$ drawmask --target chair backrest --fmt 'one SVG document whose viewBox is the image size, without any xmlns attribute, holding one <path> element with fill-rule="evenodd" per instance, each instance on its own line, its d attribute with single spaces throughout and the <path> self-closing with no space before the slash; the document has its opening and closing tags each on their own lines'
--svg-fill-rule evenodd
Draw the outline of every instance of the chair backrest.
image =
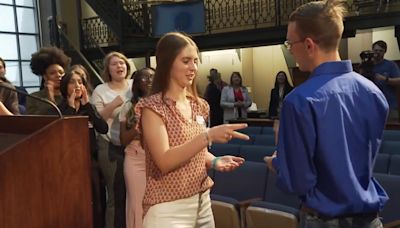
<svg viewBox="0 0 400 228">
<path fill-rule="evenodd" d="M 383 140 L 388 141 L 400 141 L 400 130 L 384 130 L 383 135 Z"/>
<path fill-rule="evenodd" d="M 275 144 L 275 139 L 274 135 L 255 135 L 254 141 L 253 145 L 259 145 L 270 146 L 274 146 Z"/>
<path fill-rule="evenodd" d="M 400 141 L 392 141 L 384 140 L 381 145 L 381 153 L 390 154 L 400 154 Z"/>
<path fill-rule="evenodd" d="M 374 167 L 373 172 L 378 173 L 383 173 L 387 174 L 389 169 L 389 165 L 390 157 L 392 157 L 388 154 L 380 154 L 382 153 L 378 154 L 376 159 Z"/>
<path fill-rule="evenodd" d="M 224 196 L 233 198 L 240 201 L 257 198 L 262 198 L 264 194 L 268 173 L 268 170 L 265 164 L 262 163 L 246 161 L 243 165 L 231 172 L 215 172 L 214 181 L 214 186 L 212 189 L 212 194 L 216 194 Z"/>
<path fill-rule="evenodd" d="M 214 217 L 215 227 L 222 228 L 241 228 L 241 223 L 239 213 L 236 207 L 235 208 L 235 203 L 230 203 L 219 200 L 220 199 L 214 200 L 212 198 L 212 205 L 211 205 Z"/>
<path fill-rule="evenodd" d="M 383 211 L 379 215 L 383 217 L 383 223 L 385 224 L 396 221 L 396 220 L 400 220 L 400 176 L 396 175 L 382 174 L 376 173 L 374 175 L 376 179 L 379 183 L 384 188 L 390 199 L 389 199 L 384 207 Z"/>
<path fill-rule="evenodd" d="M 273 127 L 270 127 L 266 126 L 262 128 L 261 134 L 265 134 L 274 135 L 274 131 Z"/>
<path fill-rule="evenodd" d="M 246 134 L 250 134 L 254 135 L 261 134 L 262 128 L 263 127 L 257 126 L 249 126 L 249 127 L 242 129 L 238 130 L 238 131 L 243 133 Z"/>
<path fill-rule="evenodd" d="M 235 138 L 234 138 L 227 143 L 229 144 L 244 145 L 252 145 L 254 141 L 254 139 L 256 135 L 252 134 L 246 134 L 251 138 L 248 140 L 243 140 Z"/>
<path fill-rule="evenodd" d="M 247 228 L 274 228 L 278 227 L 287 228 L 298 228 L 298 220 L 297 218 L 298 214 L 298 210 L 288 207 L 263 201 L 256 202 L 246 209 L 246 216 Z"/>
<path fill-rule="evenodd" d="M 210 151 L 213 155 L 218 156 L 228 155 L 239 156 L 240 146 L 241 145 L 233 144 L 213 144 L 210 149 Z"/>
<path fill-rule="evenodd" d="M 289 194 L 279 189 L 276 185 L 277 176 L 274 172 L 270 172 L 268 176 L 267 185 L 263 200 L 269 202 L 283 205 L 298 209 L 300 206 L 300 201 L 298 197 L 294 195 Z"/>
<path fill-rule="evenodd" d="M 400 175 L 400 155 L 392 155 L 390 158 L 389 171 L 388 169 L 389 174 L 394 175 Z"/>
<path fill-rule="evenodd" d="M 272 155 L 276 148 L 275 146 L 268 146 L 250 145 L 241 145 L 240 148 L 240 154 L 239 152 L 240 157 L 242 157 L 247 161 L 260 162 L 264 162 L 263 157 Z"/>
</svg>

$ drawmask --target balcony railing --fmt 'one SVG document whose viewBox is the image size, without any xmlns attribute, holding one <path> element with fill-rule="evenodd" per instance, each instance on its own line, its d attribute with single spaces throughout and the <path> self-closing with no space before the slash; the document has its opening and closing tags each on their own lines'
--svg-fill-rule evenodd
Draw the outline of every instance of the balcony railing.
<svg viewBox="0 0 400 228">
<path fill-rule="evenodd" d="M 97 17 L 90 17 L 92 18 L 87 18 L 83 19 L 82 23 L 83 37 L 84 44 L 83 45 L 84 49 L 97 48 L 98 46 L 102 47 L 115 45 L 118 44 L 117 38 L 115 35 L 103 21 L 101 18 Z"/>
<path fill-rule="evenodd" d="M 294 9 L 303 4 L 312 0 L 217 0 L 204 0 L 205 11 L 206 33 L 202 35 L 245 30 L 259 28 L 268 28 L 286 25 L 290 14 Z M 395 11 L 400 11 L 400 0 L 347 0 L 348 17 Z M 93 47 L 91 39 L 101 45 L 106 45 L 115 44 L 117 41 L 116 37 L 99 17 L 83 19 L 84 40 L 84 47 L 87 48 Z M 151 7 L 156 4 L 165 4 L 170 1 L 158 1 L 154 2 L 150 1 L 134 0 L 117 0 L 122 2 L 124 8 L 149 37 L 152 33 L 151 28 Z M 129 34 L 130 29 L 125 27 L 126 36 L 143 36 L 143 34 Z"/>
</svg>

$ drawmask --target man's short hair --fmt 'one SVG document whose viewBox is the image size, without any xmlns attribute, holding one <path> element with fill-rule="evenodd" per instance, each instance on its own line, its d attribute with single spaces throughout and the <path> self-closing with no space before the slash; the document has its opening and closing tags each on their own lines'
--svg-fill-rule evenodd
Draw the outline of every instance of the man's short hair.
<svg viewBox="0 0 400 228">
<path fill-rule="evenodd" d="M 343 22 L 343 18 L 346 11 L 342 0 L 327 0 L 325 1 L 314 1 L 302 5 L 292 12 L 289 18 L 289 22 L 296 22 L 297 31 L 301 39 L 309 38 L 313 39 L 318 44 L 321 49 L 328 51 L 336 50 L 338 48 L 340 40 L 341 39 L 344 27 Z"/>
<path fill-rule="evenodd" d="M 387 43 L 385 41 L 381 40 L 374 42 L 372 46 L 372 48 L 376 45 L 377 45 L 383 49 L 384 49 L 385 53 L 387 50 Z"/>
</svg>

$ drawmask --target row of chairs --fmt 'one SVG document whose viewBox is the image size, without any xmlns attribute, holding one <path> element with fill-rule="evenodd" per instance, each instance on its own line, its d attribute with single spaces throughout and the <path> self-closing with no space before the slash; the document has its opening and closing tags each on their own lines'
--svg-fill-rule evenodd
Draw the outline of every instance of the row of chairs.
<svg viewBox="0 0 400 228">
<path fill-rule="evenodd" d="M 249 140 L 232 139 L 229 143 L 229 144 L 238 145 L 249 145 L 268 146 L 274 146 L 275 144 L 275 140 L 274 135 L 268 134 L 262 134 L 256 135 L 248 134 L 250 138 Z M 400 139 L 399 141 L 389 140 L 383 140 L 380 149 L 380 153 L 391 154 L 400 154 Z"/>
<path fill-rule="evenodd" d="M 264 163 L 263 157 L 267 156 L 271 156 L 276 149 L 275 146 L 246 145 L 230 144 L 215 144 L 209 149 L 215 156 L 232 155 L 242 157 L 247 161 L 259 162 Z M 392 174 L 396 175 L 400 175 L 400 148 L 394 151 L 396 152 L 388 153 L 379 153 L 376 160 L 374 168 L 374 172 L 379 173 Z M 389 152 L 388 146 L 384 151 Z"/>
<path fill-rule="evenodd" d="M 383 140 L 381 144 L 380 151 L 381 154 L 390 154 L 394 155 L 395 154 L 400 155 L 400 139 L 399 141 L 389 140 Z"/>
<path fill-rule="evenodd" d="M 274 131 L 272 127 L 270 127 L 264 126 L 266 127 L 258 126 L 249 126 L 249 127 L 239 130 L 241 132 L 250 135 L 274 135 Z M 383 134 L 383 138 L 384 140 L 393 141 L 400 141 L 400 130 L 384 130 Z"/>
<path fill-rule="evenodd" d="M 249 145 L 255 145 L 274 146 L 275 144 L 275 136 L 272 134 L 246 134 L 248 135 L 250 139 L 249 140 L 245 140 L 237 139 L 235 138 L 229 141 L 229 144 Z"/>
<path fill-rule="evenodd" d="M 378 155 L 375 162 L 374 171 L 376 173 L 382 173 L 394 175 L 400 175 L 400 154 L 386 154 L 380 153 L 382 154 L 378 154 Z"/>
<path fill-rule="evenodd" d="M 265 127 L 259 126 L 249 126 L 249 127 L 239 130 L 239 131 L 243 133 L 252 135 L 265 134 L 272 134 L 273 136 L 274 132 L 273 127 L 263 126 Z"/>
<path fill-rule="evenodd" d="M 216 228 L 240 228 L 277 227 L 294 228 L 298 226 L 298 221 L 300 202 L 298 198 L 282 191 L 276 187 L 276 175 L 268 170 L 264 163 L 247 161 L 240 167 L 234 171 L 226 173 L 211 171 L 208 173 L 215 183 L 211 192 L 212 206 Z M 394 224 L 400 225 L 400 176 L 396 175 L 380 174 L 374 174 L 376 178 L 390 196 L 389 200 L 381 214 L 384 223 L 390 227 Z"/>
</svg>

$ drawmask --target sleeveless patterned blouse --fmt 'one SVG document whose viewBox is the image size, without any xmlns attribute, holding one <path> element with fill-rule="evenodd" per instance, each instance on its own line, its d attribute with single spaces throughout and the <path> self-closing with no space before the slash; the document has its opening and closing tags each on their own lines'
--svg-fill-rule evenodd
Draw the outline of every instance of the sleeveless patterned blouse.
<svg viewBox="0 0 400 228">
<path fill-rule="evenodd" d="M 162 174 L 152 157 L 147 144 L 142 140 L 146 154 L 146 176 L 147 182 L 144 199 L 143 200 L 144 214 L 146 214 L 149 208 L 154 205 L 159 203 L 173 201 L 180 199 L 187 198 L 207 190 L 212 187 L 213 181 L 208 177 L 206 167 L 206 155 L 207 149 L 206 147 L 187 162 L 176 169 L 166 174 Z M 135 111 L 138 121 L 136 127 L 139 132 L 142 132 L 141 121 L 141 114 L 143 109 L 147 108 L 151 110 L 161 117 L 166 127 L 170 148 L 175 147 L 185 143 L 206 130 L 205 120 L 208 120 L 209 107 L 207 102 L 199 97 L 198 101 L 192 96 L 188 96 L 192 110 L 192 116 L 191 120 L 186 119 L 179 111 L 176 107 L 176 102 L 170 98 L 164 97 L 159 93 L 140 100 L 135 107 Z"/>
</svg>

